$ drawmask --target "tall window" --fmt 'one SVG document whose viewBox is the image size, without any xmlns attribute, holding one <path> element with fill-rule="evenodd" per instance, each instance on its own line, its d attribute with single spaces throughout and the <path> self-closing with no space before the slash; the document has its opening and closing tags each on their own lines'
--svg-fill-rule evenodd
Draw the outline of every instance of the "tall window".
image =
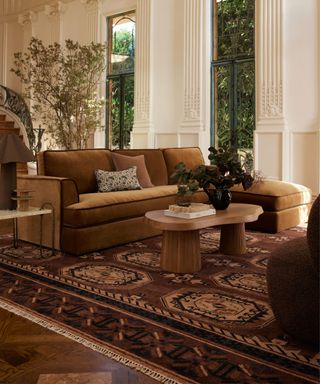
<svg viewBox="0 0 320 384">
<path fill-rule="evenodd" d="M 255 117 L 254 100 L 255 96 L 254 87 L 255 83 L 254 76 L 254 8 L 255 0 L 213 0 L 213 50 L 212 73 L 212 86 L 213 114 L 212 119 L 213 131 L 212 140 L 215 146 L 230 146 L 240 149 L 253 149 L 253 134 L 255 123 Z"/>
<path fill-rule="evenodd" d="M 106 124 L 107 128 L 106 133 L 106 139 L 107 147 L 112 148 L 128 148 L 130 145 L 130 133 L 133 127 L 134 105 L 134 67 L 135 45 L 135 12 L 129 12 L 122 14 L 112 16 L 107 19 L 108 27 L 108 65 L 106 91 L 107 103 Z"/>
</svg>

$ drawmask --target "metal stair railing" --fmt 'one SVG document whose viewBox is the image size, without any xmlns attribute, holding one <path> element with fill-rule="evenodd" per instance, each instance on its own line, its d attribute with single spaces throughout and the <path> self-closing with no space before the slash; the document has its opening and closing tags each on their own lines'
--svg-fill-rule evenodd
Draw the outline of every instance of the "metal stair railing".
<svg viewBox="0 0 320 384">
<path fill-rule="evenodd" d="M 35 131 L 33 125 L 30 113 L 28 106 L 22 96 L 13 90 L 2 85 L 0 85 L 0 111 L 3 110 L 16 122 L 20 129 L 25 130 L 27 142 L 26 144 L 29 145 L 30 149 L 34 150 L 37 144 L 36 141 Z"/>
</svg>

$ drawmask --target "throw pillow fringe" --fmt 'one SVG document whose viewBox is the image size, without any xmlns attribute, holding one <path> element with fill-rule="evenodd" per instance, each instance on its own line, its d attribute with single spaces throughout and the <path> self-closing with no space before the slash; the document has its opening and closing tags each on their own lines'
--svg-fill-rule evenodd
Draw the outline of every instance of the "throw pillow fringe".
<svg viewBox="0 0 320 384">
<path fill-rule="evenodd" d="M 182 384 L 186 382 L 179 381 L 168 376 L 166 374 L 160 373 L 154 370 L 117 353 L 108 348 L 100 346 L 91 341 L 68 330 L 62 327 L 52 323 L 33 314 L 17 305 L 11 304 L 0 298 L 0 306 L 1 308 L 21 317 L 25 318 L 43 327 L 68 338 L 102 354 L 105 356 L 136 370 L 164 384 Z"/>
</svg>

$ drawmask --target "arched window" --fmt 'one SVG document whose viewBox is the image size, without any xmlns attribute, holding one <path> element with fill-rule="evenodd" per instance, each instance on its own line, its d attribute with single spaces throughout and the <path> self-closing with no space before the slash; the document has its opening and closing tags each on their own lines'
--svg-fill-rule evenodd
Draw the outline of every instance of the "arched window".
<svg viewBox="0 0 320 384">
<path fill-rule="evenodd" d="M 130 133 L 133 127 L 134 109 L 134 68 L 135 46 L 135 12 L 131 12 L 112 16 L 107 19 L 108 27 L 108 63 L 106 91 L 107 102 L 106 121 L 106 146 L 110 148 L 128 148 L 130 145 Z"/>
<path fill-rule="evenodd" d="M 255 0 L 212 0 L 213 20 L 213 37 L 212 84 L 212 144 L 217 147 L 224 146 L 230 146 L 240 149 L 253 149 L 253 133 L 255 125 L 255 100 L 254 37 L 254 26 Z"/>
</svg>

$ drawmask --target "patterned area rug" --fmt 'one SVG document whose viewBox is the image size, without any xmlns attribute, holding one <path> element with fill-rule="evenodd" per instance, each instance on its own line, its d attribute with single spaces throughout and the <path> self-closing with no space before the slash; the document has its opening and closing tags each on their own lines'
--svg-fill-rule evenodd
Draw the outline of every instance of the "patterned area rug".
<svg viewBox="0 0 320 384">
<path fill-rule="evenodd" d="M 120 362 L 141 371 L 162 383 L 174 384 L 179 383 L 318 383 L 319 371 L 319 354 L 314 350 L 300 344 L 282 332 L 275 320 L 269 304 L 265 276 L 269 254 L 282 243 L 292 238 L 305 235 L 305 228 L 297 227 L 274 235 L 248 231 L 246 235 L 248 249 L 246 254 L 241 256 L 226 256 L 218 252 L 219 230 L 215 228 L 201 231 L 202 271 L 192 274 L 178 274 L 161 271 L 159 265 L 161 236 L 77 257 L 58 253 L 53 256 L 46 250 L 41 259 L 38 248 L 24 243 L 19 249 L 12 248 L 10 235 L 2 237 L 0 255 L 0 306 L 75 340 Z"/>
</svg>

